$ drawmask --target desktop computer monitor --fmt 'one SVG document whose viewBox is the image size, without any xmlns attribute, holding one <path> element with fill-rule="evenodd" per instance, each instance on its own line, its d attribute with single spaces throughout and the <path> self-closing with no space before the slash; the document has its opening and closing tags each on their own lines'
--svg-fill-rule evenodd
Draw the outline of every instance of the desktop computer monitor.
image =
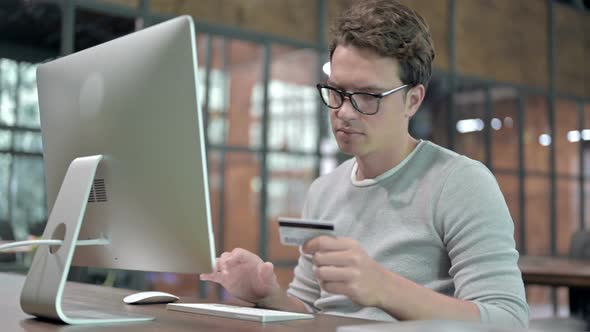
<svg viewBox="0 0 590 332">
<path fill-rule="evenodd" d="M 60 291 L 48 300 L 39 296 L 55 285 L 62 287 L 70 264 L 106 268 L 187 273 L 211 272 L 214 267 L 215 254 L 210 207 L 205 142 L 200 106 L 197 99 L 198 81 L 196 42 L 193 21 L 189 16 L 182 16 L 137 32 L 41 65 L 37 68 L 37 78 L 48 204 L 50 215 L 43 237 L 64 240 L 62 247 L 39 247 L 20 298 L 24 311 L 40 316 L 53 309 L 38 309 L 38 302 L 61 302 Z M 103 239 L 107 245 L 76 247 L 76 240 Z M 61 316 L 55 318 L 69 322 Z"/>
</svg>

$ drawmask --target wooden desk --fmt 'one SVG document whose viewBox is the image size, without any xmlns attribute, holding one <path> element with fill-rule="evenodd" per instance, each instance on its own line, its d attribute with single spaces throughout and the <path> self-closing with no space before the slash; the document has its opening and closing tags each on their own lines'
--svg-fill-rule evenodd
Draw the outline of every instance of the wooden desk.
<svg viewBox="0 0 590 332">
<path fill-rule="evenodd" d="M 535 284 L 553 286 L 575 287 L 590 288 L 590 262 L 582 261 L 568 258 L 541 256 L 521 256 L 518 263 L 522 273 L 523 281 L 527 284 Z"/>
<path fill-rule="evenodd" d="M 133 291 L 70 282 L 66 287 L 64 295 L 64 306 L 71 307 L 87 306 L 115 311 L 154 316 L 157 320 L 149 322 L 113 325 L 73 326 L 58 324 L 37 319 L 24 313 L 20 307 L 20 293 L 26 277 L 16 274 L 0 273 L 0 330 L 9 332 L 24 331 L 33 332 L 46 331 L 76 332 L 81 331 L 123 331 L 127 332 L 142 331 L 189 331 L 193 332 L 202 331 L 240 331 L 244 332 L 263 331 L 291 331 L 322 332 L 336 331 L 338 326 L 366 324 L 373 321 L 366 320 L 317 314 L 314 319 L 310 320 L 289 321 L 285 322 L 262 323 L 225 318 L 170 311 L 166 310 L 164 304 L 136 306 L 125 305 L 122 300 L 124 296 L 129 294 Z M 181 302 L 203 302 L 196 298 L 181 298 Z"/>
<path fill-rule="evenodd" d="M 466 332 L 511 332 L 534 331 L 527 329 L 511 328 L 505 329 L 481 324 L 450 321 L 420 321 L 397 323 L 387 323 L 336 316 L 317 314 L 314 319 L 282 322 L 263 323 L 171 311 L 166 310 L 164 304 L 133 306 L 124 304 L 122 298 L 133 291 L 69 282 L 65 291 L 65 306 L 75 308 L 82 306 L 106 309 L 113 311 L 155 316 L 156 320 L 151 322 L 108 325 L 80 326 L 72 326 L 40 320 L 26 314 L 21 309 L 19 303 L 20 293 L 25 277 L 21 275 L 0 272 L 0 330 L 12 332 L 24 331 L 31 332 L 58 331 L 62 332 L 109 331 L 123 331 L 127 332 L 142 331 L 189 331 L 193 332 L 206 331 L 216 331 L 223 332 L 230 331 L 251 332 L 255 331 L 276 332 L 290 331 L 321 332 L 381 332 L 434 332 L 443 331 Z M 201 302 L 199 299 L 182 297 L 181 302 Z"/>
</svg>

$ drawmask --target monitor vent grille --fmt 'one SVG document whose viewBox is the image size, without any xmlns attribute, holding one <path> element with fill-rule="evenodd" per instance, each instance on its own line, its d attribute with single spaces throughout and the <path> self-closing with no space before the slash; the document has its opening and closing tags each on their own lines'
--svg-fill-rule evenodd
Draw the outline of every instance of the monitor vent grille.
<svg viewBox="0 0 590 332">
<path fill-rule="evenodd" d="M 89 196 L 88 201 L 89 203 L 102 202 L 106 202 L 108 201 L 106 187 L 104 179 L 95 179 L 92 186 Z"/>
</svg>

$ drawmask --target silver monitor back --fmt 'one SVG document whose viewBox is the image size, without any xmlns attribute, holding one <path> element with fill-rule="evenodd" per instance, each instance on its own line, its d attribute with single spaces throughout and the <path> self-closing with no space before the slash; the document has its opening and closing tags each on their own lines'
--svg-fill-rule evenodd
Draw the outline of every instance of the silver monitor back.
<svg viewBox="0 0 590 332">
<path fill-rule="evenodd" d="M 210 211 L 207 164 L 200 106 L 197 100 L 198 89 L 196 41 L 192 18 L 183 16 L 56 60 L 39 66 L 37 77 L 47 190 L 48 208 L 52 208 L 68 166 L 74 158 L 101 154 L 104 158 L 99 165 L 89 199 L 79 239 L 109 238 L 110 246 L 76 247 L 73 265 L 121 269 L 194 273 L 211 271 L 214 267 L 215 253 Z"/>
</svg>

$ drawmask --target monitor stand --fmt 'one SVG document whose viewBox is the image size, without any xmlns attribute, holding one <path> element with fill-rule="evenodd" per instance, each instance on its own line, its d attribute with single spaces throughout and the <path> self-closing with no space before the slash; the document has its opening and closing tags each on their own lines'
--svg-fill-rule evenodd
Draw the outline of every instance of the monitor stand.
<svg viewBox="0 0 590 332">
<path fill-rule="evenodd" d="M 102 155 L 76 158 L 70 165 L 65 176 L 50 215 L 42 237 L 44 239 L 56 239 L 65 241 L 62 246 L 41 246 L 37 250 L 30 268 L 21 293 L 21 306 L 24 312 L 42 318 L 60 321 L 67 324 L 89 324 L 131 322 L 146 321 L 154 319 L 153 317 L 128 316 L 112 315 L 98 311 L 84 310 L 64 312 L 62 305 L 63 293 L 86 208 L 89 195 L 98 165 L 102 159 Z"/>
</svg>

